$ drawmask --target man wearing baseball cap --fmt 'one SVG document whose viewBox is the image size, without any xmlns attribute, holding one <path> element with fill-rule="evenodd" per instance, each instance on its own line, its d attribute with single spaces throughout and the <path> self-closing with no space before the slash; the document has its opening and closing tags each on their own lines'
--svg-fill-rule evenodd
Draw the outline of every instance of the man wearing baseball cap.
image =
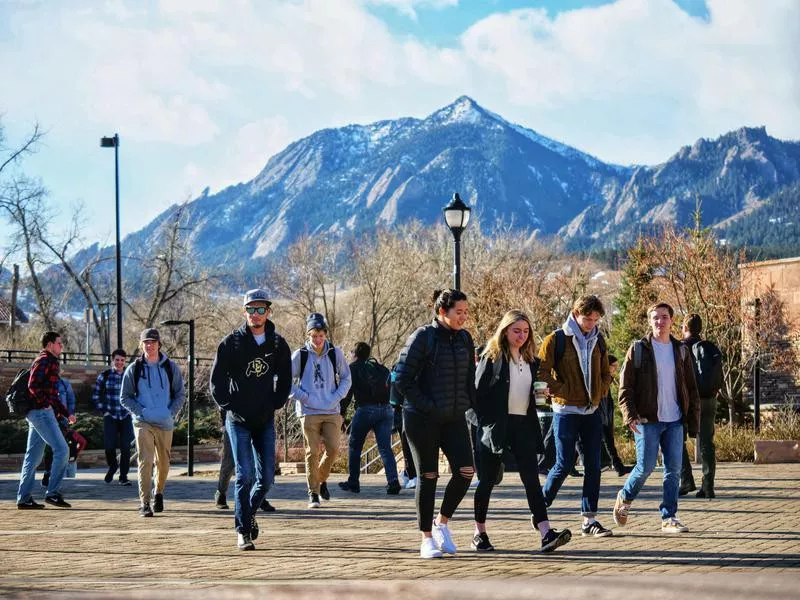
<svg viewBox="0 0 800 600">
<path fill-rule="evenodd" d="M 122 379 L 121 404 L 132 416 L 137 449 L 138 481 L 140 501 L 139 516 L 150 517 L 164 510 L 163 495 L 169 471 L 174 421 L 185 400 L 183 378 L 179 367 L 162 352 L 159 330 L 148 327 L 140 333 L 140 347 L 143 354 L 127 367 Z M 155 466 L 155 491 L 151 508 L 152 475 Z"/>
<path fill-rule="evenodd" d="M 338 453 L 342 421 L 340 413 L 340 403 L 351 387 L 351 376 L 349 366 L 342 350 L 332 345 L 328 340 L 328 326 L 322 314 L 311 312 L 306 321 L 307 340 L 304 346 L 293 353 L 291 360 L 292 374 L 292 397 L 296 402 L 296 414 L 301 418 L 305 445 L 305 459 L 309 501 L 309 509 L 320 508 L 320 496 L 325 500 L 331 499 L 327 483 L 329 473 Z M 320 459 L 320 440 L 324 443 L 325 451 Z"/>
<path fill-rule="evenodd" d="M 225 428 L 230 440 L 236 473 L 234 514 L 238 549 L 252 550 L 259 531 L 255 516 L 274 480 L 275 462 L 275 435 L 274 412 L 286 404 L 291 388 L 291 371 L 290 352 L 287 342 L 276 332 L 274 323 L 268 319 L 272 311 L 267 292 L 261 288 L 246 291 L 243 300 L 245 324 L 225 337 L 219 344 L 211 371 L 210 390 L 212 397 L 221 410 L 225 411 Z"/>
</svg>

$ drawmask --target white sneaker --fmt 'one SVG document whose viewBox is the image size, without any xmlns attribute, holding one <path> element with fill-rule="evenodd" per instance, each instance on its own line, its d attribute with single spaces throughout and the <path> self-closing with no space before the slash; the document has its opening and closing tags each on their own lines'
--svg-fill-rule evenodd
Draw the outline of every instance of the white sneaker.
<svg viewBox="0 0 800 600">
<path fill-rule="evenodd" d="M 677 518 L 673 517 L 662 521 L 662 525 L 661 530 L 665 533 L 686 533 L 690 530 L 677 519 Z"/>
<path fill-rule="evenodd" d="M 417 486 L 417 477 L 410 479 L 403 485 L 404 489 L 415 489 Z"/>
<path fill-rule="evenodd" d="M 432 528 L 432 536 L 438 548 L 443 552 L 453 555 L 455 555 L 457 551 L 457 547 L 453 541 L 448 527 L 446 524 L 438 525 L 434 521 Z"/>
<path fill-rule="evenodd" d="M 438 558 L 442 558 L 443 554 L 441 550 L 437 547 L 435 540 L 431 537 L 432 538 L 424 537 L 420 549 L 420 558 L 427 559 Z"/>
<path fill-rule="evenodd" d="M 408 489 L 407 486 L 410 480 L 406 472 L 404 471 L 403 471 L 400 476 L 400 484 L 402 488 Z"/>
<path fill-rule="evenodd" d="M 251 538 L 250 534 L 237 533 L 237 545 L 239 550 L 254 550 L 255 548 Z"/>
<path fill-rule="evenodd" d="M 475 488 L 479 485 L 479 481 L 478 478 L 473 478 L 471 482 L 469 487 L 471 488 Z"/>
</svg>

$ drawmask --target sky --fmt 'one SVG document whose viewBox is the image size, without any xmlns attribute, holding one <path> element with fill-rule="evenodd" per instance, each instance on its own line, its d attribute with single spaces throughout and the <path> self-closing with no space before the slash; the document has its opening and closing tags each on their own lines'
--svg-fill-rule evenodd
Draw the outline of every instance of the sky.
<svg viewBox="0 0 800 600">
<path fill-rule="evenodd" d="M 269 158 L 291 142 L 324 128 L 410 116 L 422 118 L 463 95 L 510 120 L 615 164 L 658 164 L 700 137 L 713 138 L 738 127 L 765 125 L 770 136 L 800 140 L 800 0 L 536 0 L 0 0 L 0 116 L 8 148 L 20 142 L 37 121 L 47 133 L 37 153 L 21 164 L 26 174 L 40 178 L 63 216 L 80 202 L 86 214 L 83 242 L 114 243 L 114 151 L 99 146 L 101 136 L 120 134 L 121 234 L 139 230 L 170 205 L 256 177 Z M 8 236 L 9 227 L 0 224 L 0 235 Z"/>
</svg>

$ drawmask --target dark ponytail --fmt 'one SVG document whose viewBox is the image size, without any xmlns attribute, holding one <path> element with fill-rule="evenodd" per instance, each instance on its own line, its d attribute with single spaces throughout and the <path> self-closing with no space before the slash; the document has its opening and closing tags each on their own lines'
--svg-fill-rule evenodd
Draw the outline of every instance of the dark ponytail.
<svg viewBox="0 0 800 600">
<path fill-rule="evenodd" d="M 433 304 L 434 316 L 438 317 L 440 308 L 447 311 L 454 307 L 457 301 L 467 301 L 467 297 L 465 293 L 459 290 L 452 289 L 448 288 L 443 290 L 435 290 L 432 299 Z"/>
</svg>

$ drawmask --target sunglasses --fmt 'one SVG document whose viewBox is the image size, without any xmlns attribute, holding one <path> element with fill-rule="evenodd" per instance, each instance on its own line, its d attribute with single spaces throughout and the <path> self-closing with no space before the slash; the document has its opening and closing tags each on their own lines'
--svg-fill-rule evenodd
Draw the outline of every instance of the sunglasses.
<svg viewBox="0 0 800 600">
<path fill-rule="evenodd" d="M 264 315 L 267 311 L 267 307 L 246 307 L 245 309 L 247 313 L 251 315 L 255 314 Z"/>
</svg>

